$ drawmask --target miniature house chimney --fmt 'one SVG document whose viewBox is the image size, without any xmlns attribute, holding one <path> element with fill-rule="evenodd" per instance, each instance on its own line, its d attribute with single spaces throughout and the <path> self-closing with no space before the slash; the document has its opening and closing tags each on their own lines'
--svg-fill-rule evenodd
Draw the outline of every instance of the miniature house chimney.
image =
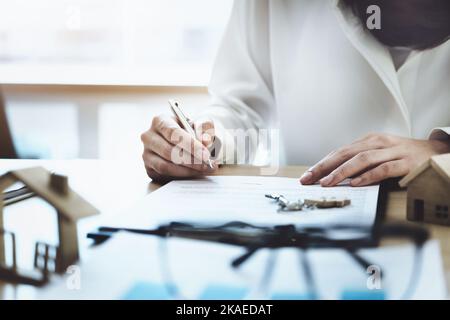
<svg viewBox="0 0 450 320">
<path fill-rule="evenodd" d="M 54 173 L 51 173 L 50 178 L 50 187 L 55 191 L 62 195 L 67 195 L 69 190 L 68 177 L 66 176 Z"/>
</svg>

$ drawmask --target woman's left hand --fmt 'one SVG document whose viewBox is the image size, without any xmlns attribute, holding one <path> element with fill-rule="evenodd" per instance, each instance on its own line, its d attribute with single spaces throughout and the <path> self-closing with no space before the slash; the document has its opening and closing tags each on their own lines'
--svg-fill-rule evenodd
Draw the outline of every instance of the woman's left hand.
<svg viewBox="0 0 450 320">
<path fill-rule="evenodd" d="M 433 155 L 450 152 L 450 140 L 419 140 L 384 134 L 370 134 L 360 139 L 355 141 L 351 144 L 343 147 L 332 152 L 303 174 L 299 181 L 303 184 L 310 184 L 320 181 L 321 186 L 333 186 L 341 182 L 347 178 L 351 178 L 350 183 L 353 186 L 362 186 L 376 183 L 388 178 L 403 176 L 407 174 L 414 168 L 419 165 Z"/>
</svg>

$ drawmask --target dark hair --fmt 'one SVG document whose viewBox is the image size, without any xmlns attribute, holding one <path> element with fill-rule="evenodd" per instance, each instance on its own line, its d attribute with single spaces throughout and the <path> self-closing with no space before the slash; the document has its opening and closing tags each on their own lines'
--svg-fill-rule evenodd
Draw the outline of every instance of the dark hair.
<svg viewBox="0 0 450 320">
<path fill-rule="evenodd" d="M 423 50 L 435 47 L 447 41 L 450 37 L 450 0 L 342 0 L 352 9 L 354 14 L 359 17 L 364 27 L 370 31 L 377 40 L 388 46 L 397 46 L 408 47 L 412 49 Z M 367 13 L 367 7 L 371 5 L 375 5 L 379 6 L 380 10 L 381 29 L 371 29 L 367 28 L 366 21 L 372 13 Z"/>
</svg>

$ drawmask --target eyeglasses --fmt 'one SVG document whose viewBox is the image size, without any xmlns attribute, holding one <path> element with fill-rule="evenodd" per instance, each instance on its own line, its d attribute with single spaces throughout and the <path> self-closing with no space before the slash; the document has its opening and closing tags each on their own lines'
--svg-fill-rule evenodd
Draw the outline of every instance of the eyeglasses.
<svg viewBox="0 0 450 320">
<path fill-rule="evenodd" d="M 265 263 L 261 278 L 255 291 L 265 292 L 272 279 L 277 258 L 277 249 L 290 248 L 298 250 L 299 262 L 310 298 L 315 299 L 320 298 L 310 262 L 306 253 L 309 249 L 341 249 L 366 272 L 368 267 L 375 264 L 358 253 L 359 249 L 374 248 L 392 239 L 414 244 L 413 268 L 406 287 L 402 295 L 397 298 L 408 299 L 413 296 L 417 285 L 418 274 L 420 274 L 422 262 L 422 249 L 423 245 L 429 237 L 428 231 L 422 227 L 418 226 L 401 224 L 378 224 L 371 228 L 345 225 L 340 225 L 324 228 L 300 228 L 293 225 L 261 226 L 237 221 L 219 225 L 211 225 L 200 223 L 173 222 L 154 229 L 143 229 L 104 227 L 100 227 L 97 232 L 89 233 L 87 237 L 93 239 L 96 244 L 102 243 L 119 231 L 123 231 L 146 235 L 151 235 L 161 238 L 159 255 L 163 279 L 167 286 L 167 290 L 173 298 L 186 298 L 181 289 L 177 286 L 172 274 L 168 256 L 167 238 L 180 238 L 200 240 L 227 244 L 241 247 L 245 249 L 244 253 L 231 260 L 231 267 L 236 270 L 240 268 L 261 249 L 270 249 L 269 255 Z"/>
</svg>

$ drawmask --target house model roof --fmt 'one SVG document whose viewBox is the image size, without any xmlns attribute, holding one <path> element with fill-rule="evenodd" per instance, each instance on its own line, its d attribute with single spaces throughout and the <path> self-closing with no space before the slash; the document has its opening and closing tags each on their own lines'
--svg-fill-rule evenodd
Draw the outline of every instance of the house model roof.
<svg viewBox="0 0 450 320">
<path fill-rule="evenodd" d="M 32 167 L 34 168 L 29 168 L 11 171 L 0 177 L 0 191 L 1 191 L 14 182 L 21 182 L 29 188 L 30 190 L 53 206 L 62 216 L 73 221 L 86 217 L 94 215 L 99 213 L 98 210 L 69 187 L 66 193 L 62 193 L 55 190 L 50 186 L 51 173 L 42 167 Z"/>
<path fill-rule="evenodd" d="M 430 167 L 431 167 L 445 180 L 450 184 L 450 153 L 448 154 L 436 155 L 431 157 L 431 158 L 415 169 L 413 170 L 399 182 L 400 186 L 403 187 L 407 186 L 408 184 L 424 171 Z"/>
</svg>

